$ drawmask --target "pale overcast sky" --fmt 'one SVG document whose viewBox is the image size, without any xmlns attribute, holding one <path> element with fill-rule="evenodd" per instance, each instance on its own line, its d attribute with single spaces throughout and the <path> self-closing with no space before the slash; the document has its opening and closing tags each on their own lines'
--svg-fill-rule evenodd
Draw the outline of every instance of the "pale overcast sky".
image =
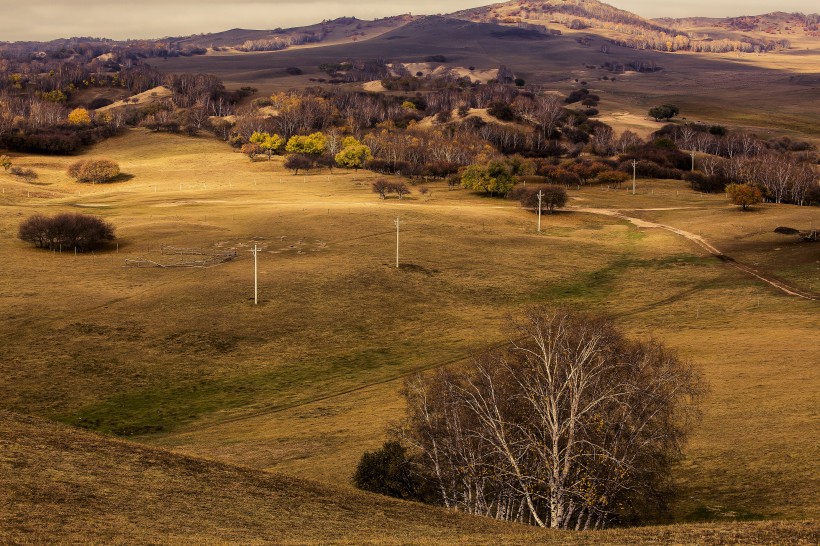
<svg viewBox="0 0 820 546">
<path fill-rule="evenodd" d="M 133 0 L 129 2 L 114 0 L 0 0 L 0 41 L 48 40 L 60 37 L 87 36 L 121 39 L 130 38 L 152 38 L 214 32 L 236 28 L 268 29 L 304 25 L 342 16 L 354 16 L 367 19 L 405 13 L 422 14 L 445 13 L 493 3 L 479 0 L 363 0 L 351 1 L 315 0 Z M 693 0 L 675 3 L 662 3 L 655 0 L 612 0 L 610 4 L 646 17 L 727 16 L 760 14 L 777 10 L 811 12 L 819 11 L 815 0 Z"/>
</svg>

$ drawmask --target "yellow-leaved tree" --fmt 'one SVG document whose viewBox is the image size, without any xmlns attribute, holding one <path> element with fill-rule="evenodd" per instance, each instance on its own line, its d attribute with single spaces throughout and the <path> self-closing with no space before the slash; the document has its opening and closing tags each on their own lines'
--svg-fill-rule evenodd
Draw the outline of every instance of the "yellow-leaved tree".
<svg viewBox="0 0 820 546">
<path fill-rule="evenodd" d="M 91 123 L 91 118 L 89 113 L 87 109 L 83 108 L 76 108 L 70 112 L 67 119 L 70 124 L 77 125 L 86 125 Z"/>
</svg>

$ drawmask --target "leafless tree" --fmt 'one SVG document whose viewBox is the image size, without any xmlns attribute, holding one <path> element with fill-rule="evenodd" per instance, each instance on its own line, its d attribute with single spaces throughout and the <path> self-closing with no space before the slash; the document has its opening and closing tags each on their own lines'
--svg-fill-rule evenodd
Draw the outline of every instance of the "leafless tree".
<svg viewBox="0 0 820 546">
<path fill-rule="evenodd" d="M 657 508 L 668 498 L 670 466 L 680 454 L 690 426 L 698 416 L 697 403 L 705 389 L 700 374 L 656 341 L 639 342 L 626 339 L 611 321 L 562 310 L 535 307 L 513 324 L 513 339 L 506 346 L 475 357 L 465 369 L 439 370 L 429 377 L 416 376 L 405 383 L 409 414 L 396 433 L 415 450 L 420 471 L 436 484 L 442 504 L 472 513 L 547 527 L 583 529 L 602 528 L 619 519 L 643 514 L 652 507 Z"/>
</svg>

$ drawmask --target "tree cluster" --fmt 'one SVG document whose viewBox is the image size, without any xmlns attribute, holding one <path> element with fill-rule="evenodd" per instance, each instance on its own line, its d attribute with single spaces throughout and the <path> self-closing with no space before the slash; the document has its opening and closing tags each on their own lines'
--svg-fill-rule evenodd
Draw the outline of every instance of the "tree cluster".
<svg viewBox="0 0 820 546">
<path fill-rule="evenodd" d="M 381 199 L 386 199 L 388 194 L 395 193 L 401 200 L 406 195 L 410 193 L 410 191 L 406 184 L 402 182 L 395 182 L 385 179 L 379 178 L 372 183 L 371 186 L 373 193 L 378 193 Z"/>
<path fill-rule="evenodd" d="M 29 217 L 20 224 L 17 236 L 22 240 L 33 244 L 39 248 L 54 250 L 68 250 L 75 249 L 81 252 L 98 249 L 114 239 L 114 229 L 112 225 L 97 217 L 78 213 L 61 213 L 51 217 L 38 214 Z"/>
<path fill-rule="evenodd" d="M 510 343 L 477 356 L 462 368 L 440 369 L 426 376 L 415 376 L 406 382 L 407 416 L 393 432 L 407 449 L 407 457 L 417 475 L 434 491 L 437 504 L 498 519 L 563 529 L 595 529 L 650 519 L 663 511 L 672 492 L 670 472 L 698 415 L 698 402 L 706 388 L 698 371 L 657 342 L 630 340 L 609 320 L 564 310 L 533 308 L 512 326 Z"/>
</svg>

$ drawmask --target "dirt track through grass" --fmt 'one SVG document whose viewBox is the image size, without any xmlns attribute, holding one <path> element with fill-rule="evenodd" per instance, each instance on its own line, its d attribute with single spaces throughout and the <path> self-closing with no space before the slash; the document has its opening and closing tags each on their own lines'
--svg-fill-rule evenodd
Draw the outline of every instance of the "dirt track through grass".
<svg viewBox="0 0 820 546">
<path fill-rule="evenodd" d="M 689 232 L 675 227 L 628 216 L 621 211 L 606 209 L 577 208 L 578 211 L 622 218 L 629 221 L 639 227 L 656 228 L 665 229 L 681 236 L 697 244 L 708 252 L 728 265 L 750 275 L 771 286 L 780 290 L 789 295 L 813 301 L 818 300 L 818 296 L 811 294 L 755 269 L 750 266 L 736 261 L 719 250 L 701 236 Z M 674 209 L 659 209 L 661 210 L 681 210 Z"/>
</svg>

